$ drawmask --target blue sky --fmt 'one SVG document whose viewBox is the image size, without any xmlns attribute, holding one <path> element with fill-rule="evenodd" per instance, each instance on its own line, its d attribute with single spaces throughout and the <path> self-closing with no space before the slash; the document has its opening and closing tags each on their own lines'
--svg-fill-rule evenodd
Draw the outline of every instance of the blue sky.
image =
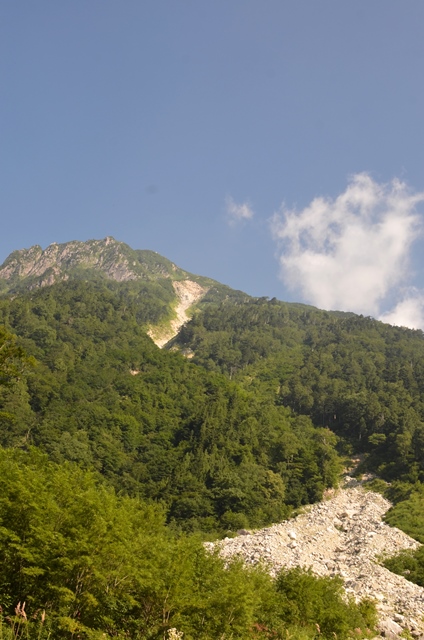
<svg viewBox="0 0 424 640">
<path fill-rule="evenodd" d="M 424 85 L 421 79 L 424 59 L 424 3 L 420 0 L 374 0 L 370 2 L 340 2 L 336 0 L 123 0 L 76 0 L 61 2 L 51 0 L 1 0 L 0 13 L 0 210 L 4 229 L 0 239 L 0 263 L 12 250 L 37 245 L 112 236 L 135 247 L 156 250 L 189 271 L 208 276 L 254 295 L 308 302 L 324 308 L 343 308 L 406 325 L 424 327 L 424 267 L 422 225 L 424 210 Z"/>
</svg>

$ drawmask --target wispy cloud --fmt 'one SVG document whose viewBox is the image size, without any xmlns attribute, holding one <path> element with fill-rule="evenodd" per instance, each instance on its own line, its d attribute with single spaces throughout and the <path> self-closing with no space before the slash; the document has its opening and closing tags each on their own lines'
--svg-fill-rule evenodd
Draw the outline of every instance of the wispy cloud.
<svg viewBox="0 0 424 640">
<path fill-rule="evenodd" d="M 366 172 L 353 176 L 344 192 L 334 199 L 317 197 L 305 208 L 301 210 L 282 208 L 272 219 L 273 234 L 280 246 L 279 259 L 282 278 L 289 287 L 298 291 L 304 300 L 322 308 L 348 310 L 381 318 L 394 324 L 406 323 L 424 328 L 423 295 L 415 290 L 403 300 L 401 287 L 410 284 L 411 272 L 409 259 L 411 246 L 421 232 L 422 224 L 415 207 L 424 200 L 424 193 L 414 192 L 403 182 L 396 179 L 386 184 L 377 183 Z M 381 314 L 389 297 L 399 301 L 393 311 Z"/>
<path fill-rule="evenodd" d="M 225 202 L 228 223 L 232 226 L 242 221 L 252 219 L 254 215 L 254 211 L 251 207 L 250 203 L 246 202 L 239 204 L 235 202 L 231 196 L 227 196 Z"/>
</svg>

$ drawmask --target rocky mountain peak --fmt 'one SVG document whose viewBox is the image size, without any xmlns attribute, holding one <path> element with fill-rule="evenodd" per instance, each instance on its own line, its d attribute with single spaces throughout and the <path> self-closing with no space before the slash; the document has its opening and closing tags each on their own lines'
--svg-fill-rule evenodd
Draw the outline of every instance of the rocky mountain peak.
<svg viewBox="0 0 424 640">
<path fill-rule="evenodd" d="M 29 288 L 49 285 L 61 280 L 66 280 L 69 276 L 70 272 L 76 269 L 93 269 L 98 271 L 108 278 L 118 281 L 132 280 L 138 277 L 136 268 L 138 260 L 132 255 L 133 249 L 109 236 L 101 240 L 92 240 L 85 242 L 75 241 L 59 244 L 55 242 L 51 244 L 44 250 L 38 245 L 13 252 L 0 267 L 0 277 L 12 286 L 26 279 Z"/>
<path fill-rule="evenodd" d="M 61 244 L 54 242 L 44 249 L 38 245 L 12 252 L 0 267 L 0 292 L 4 294 L 36 289 L 74 278 L 89 280 L 103 278 L 117 282 L 140 281 L 154 283 L 167 291 L 166 298 L 169 302 L 170 311 L 164 321 L 155 326 L 150 327 L 149 333 L 158 346 L 164 346 L 190 317 L 190 310 L 212 288 L 223 293 L 217 294 L 225 296 L 232 290 L 210 279 L 195 275 L 185 271 L 166 258 L 153 251 L 147 250 L 134 250 L 128 245 L 115 239 L 111 235 L 100 240 L 74 241 Z M 169 295 L 171 289 L 173 300 Z"/>
</svg>

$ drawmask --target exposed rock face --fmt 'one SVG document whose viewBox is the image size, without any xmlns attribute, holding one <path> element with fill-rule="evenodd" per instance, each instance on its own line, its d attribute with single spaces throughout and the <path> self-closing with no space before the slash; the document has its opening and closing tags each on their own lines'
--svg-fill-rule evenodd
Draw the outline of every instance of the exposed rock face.
<svg viewBox="0 0 424 640">
<path fill-rule="evenodd" d="M 117 281 L 123 281 L 135 279 L 138 277 L 127 257 L 123 254 L 121 244 L 110 237 L 101 240 L 95 240 L 87 242 L 74 241 L 63 244 L 52 243 L 43 251 L 41 247 L 37 245 L 30 248 L 17 251 L 10 255 L 0 270 L 0 279 L 11 280 L 18 278 L 31 277 L 39 278 L 35 286 L 46 286 L 52 284 L 56 281 L 68 279 L 66 271 L 77 267 L 98 269 L 108 277 Z"/>
<path fill-rule="evenodd" d="M 208 289 L 191 280 L 185 280 L 183 281 L 175 281 L 172 283 L 177 296 L 178 302 L 175 311 L 177 316 L 171 322 L 169 328 L 161 332 L 157 328 L 149 330 L 149 335 L 159 347 L 163 347 L 168 342 L 176 335 L 183 324 L 189 320 L 187 312 L 189 308 L 203 297 L 207 293 Z"/>
<path fill-rule="evenodd" d="M 268 566 L 270 573 L 274 575 L 283 567 L 291 568 L 297 566 L 309 567 L 317 575 L 339 575 L 344 579 L 346 591 L 358 598 L 370 597 L 376 601 L 381 620 L 381 633 L 389 637 L 394 629 L 409 629 L 416 638 L 424 632 L 424 589 L 389 571 L 378 564 L 383 556 L 391 556 L 403 549 L 416 549 L 420 544 L 399 530 L 388 526 L 382 520 L 383 515 L 392 505 L 379 494 L 365 491 L 359 486 L 337 490 L 331 498 L 306 509 L 304 513 L 294 519 L 239 537 L 206 544 L 211 549 L 217 545 L 223 558 L 239 555 L 248 564 L 263 562 Z M 349 485 L 358 483 L 350 478 Z"/>
<path fill-rule="evenodd" d="M 61 244 L 53 243 L 44 250 L 38 245 L 13 252 L 0 267 L 0 281 L 12 292 L 21 289 L 33 289 L 46 286 L 75 277 L 89 278 L 99 274 L 103 277 L 120 282 L 134 280 L 153 281 L 166 284 L 167 290 L 171 281 L 175 294 L 175 299 L 169 303 L 170 312 L 176 314 L 171 320 L 150 328 L 149 334 L 158 346 L 162 347 L 177 334 L 182 325 L 189 319 L 188 310 L 214 286 L 218 284 L 212 280 L 189 274 L 155 252 L 143 250 L 134 251 L 129 246 L 110 237 L 100 240 L 90 240 L 86 242 L 74 241 Z"/>
</svg>

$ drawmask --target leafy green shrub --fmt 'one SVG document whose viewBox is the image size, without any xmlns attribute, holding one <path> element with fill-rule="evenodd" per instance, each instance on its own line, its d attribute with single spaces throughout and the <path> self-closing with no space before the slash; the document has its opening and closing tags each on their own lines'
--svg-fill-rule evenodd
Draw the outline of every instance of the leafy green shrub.
<svg viewBox="0 0 424 640">
<path fill-rule="evenodd" d="M 266 638 L 269 632 L 285 639 L 287 629 L 297 627 L 316 633 L 315 622 L 322 627 L 322 634 L 336 633 L 341 639 L 352 629 L 372 624 L 371 614 L 364 615 L 360 607 L 342 600 L 340 581 L 313 577 L 310 573 L 298 570 L 282 573 L 275 582 L 261 567 L 247 568 L 238 560 L 226 563 L 216 555 L 208 555 L 198 537 L 178 535 L 165 526 L 163 510 L 135 499 L 117 496 L 111 489 L 99 484 L 95 477 L 72 464 L 55 465 L 36 450 L 28 452 L 0 449 L 0 603 L 4 611 L 3 625 L 4 637 L 11 631 L 19 638 L 41 638 L 50 630 L 53 638 L 92 640 L 105 637 L 158 640 L 172 627 L 184 633 L 184 640 L 205 640 L 228 637 L 241 640 L 257 637 Z M 47 612 L 48 629 L 40 625 L 40 613 Z"/>
<path fill-rule="evenodd" d="M 363 486 L 364 490 L 382 494 L 383 496 L 387 496 L 387 491 L 389 486 L 387 482 L 379 478 L 375 478 L 369 482 L 366 482 Z"/>
<path fill-rule="evenodd" d="M 403 498 L 385 514 L 385 520 L 389 525 L 397 527 L 420 542 L 424 544 L 424 487 L 421 485 L 408 485 L 404 483 L 396 483 L 398 484 L 386 492 L 390 498 L 395 494 L 396 499 Z"/>
<path fill-rule="evenodd" d="M 353 598 L 346 598 L 341 577 L 315 577 L 310 570 L 306 571 L 300 568 L 293 569 L 281 571 L 277 579 L 277 591 L 282 595 L 282 618 L 287 625 L 305 626 L 313 631 L 317 630 L 324 638 L 345 638 L 352 629 L 357 628 L 362 630 L 365 635 L 365 629 L 372 629 L 376 622 L 376 612 L 374 604 L 368 600 L 364 600 L 360 605 L 356 604 Z"/>
<path fill-rule="evenodd" d="M 424 554 L 421 549 L 415 550 L 417 551 L 406 550 L 384 561 L 384 566 L 391 571 L 399 575 L 401 575 L 410 581 L 415 583 L 424 588 Z"/>
</svg>

